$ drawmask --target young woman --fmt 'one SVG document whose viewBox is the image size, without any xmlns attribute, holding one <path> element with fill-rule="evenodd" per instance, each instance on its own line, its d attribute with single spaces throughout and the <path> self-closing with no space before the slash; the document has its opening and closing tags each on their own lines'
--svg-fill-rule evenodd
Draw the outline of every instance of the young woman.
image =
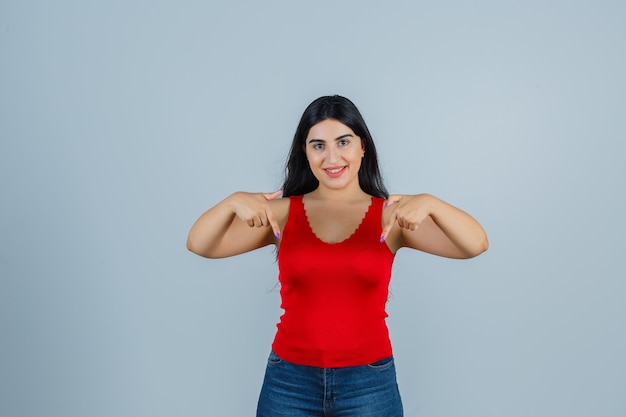
<svg viewBox="0 0 626 417">
<path fill-rule="evenodd" d="M 232 256 L 272 244 L 278 247 L 278 264 L 283 314 L 272 346 L 257 409 L 257 416 L 360 416 L 397 417 L 403 414 L 387 327 L 385 308 L 395 253 L 403 246 L 450 258 L 472 258 L 488 249 L 488 241 L 482 226 L 468 214 L 431 195 L 389 195 L 381 179 L 374 142 L 361 115 L 351 100 L 338 96 L 325 96 L 314 101 L 306 109 L 296 130 L 287 163 L 285 180 L 282 190 L 271 193 L 234 193 L 203 214 L 190 229 L 187 245 L 189 250 L 208 259 Z"/>
</svg>

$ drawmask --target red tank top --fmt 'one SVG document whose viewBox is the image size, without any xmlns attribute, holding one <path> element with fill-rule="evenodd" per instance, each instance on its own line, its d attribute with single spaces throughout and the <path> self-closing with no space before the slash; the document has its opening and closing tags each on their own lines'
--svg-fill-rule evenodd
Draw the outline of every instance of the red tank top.
<svg viewBox="0 0 626 417">
<path fill-rule="evenodd" d="M 385 309 L 394 255 L 385 243 L 381 243 L 383 199 L 373 198 L 363 221 L 354 233 L 344 241 L 332 244 L 320 240 L 313 232 L 308 222 L 301 196 L 291 197 L 288 218 L 283 231 L 278 257 L 280 291 L 284 313 L 281 317 L 272 347 L 276 354 L 287 361 L 297 364 L 327 368 L 365 365 L 392 355 L 392 349 L 385 320 L 387 316 Z"/>
</svg>

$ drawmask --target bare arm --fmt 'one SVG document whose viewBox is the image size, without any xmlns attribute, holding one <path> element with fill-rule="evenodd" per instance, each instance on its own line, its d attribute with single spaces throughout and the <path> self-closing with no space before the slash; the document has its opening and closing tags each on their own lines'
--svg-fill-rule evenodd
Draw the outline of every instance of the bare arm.
<svg viewBox="0 0 626 417">
<path fill-rule="evenodd" d="M 276 244 L 280 236 L 280 224 L 284 224 L 288 209 L 288 200 L 276 200 L 282 192 L 278 191 L 270 194 L 237 192 L 231 195 L 203 214 L 193 225 L 188 235 L 187 248 L 198 255 L 209 258 L 220 258 L 232 256 L 246 252 L 271 244 Z"/>
<path fill-rule="evenodd" d="M 479 223 L 469 214 L 431 195 L 425 194 L 417 195 L 394 195 L 389 197 L 385 211 L 383 235 L 391 249 L 395 251 L 401 247 L 407 247 L 420 250 L 428 253 L 451 258 L 472 258 L 486 251 L 489 245 L 485 231 Z"/>
</svg>

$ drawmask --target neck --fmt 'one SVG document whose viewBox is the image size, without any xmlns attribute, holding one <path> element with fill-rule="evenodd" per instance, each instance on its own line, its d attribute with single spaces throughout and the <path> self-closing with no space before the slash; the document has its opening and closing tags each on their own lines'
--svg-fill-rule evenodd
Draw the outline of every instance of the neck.
<svg viewBox="0 0 626 417">
<path fill-rule="evenodd" d="M 348 189 L 334 189 L 319 187 L 315 190 L 308 194 L 313 198 L 321 200 L 334 201 L 351 201 L 365 199 L 371 197 L 363 191 L 359 186 Z"/>
</svg>

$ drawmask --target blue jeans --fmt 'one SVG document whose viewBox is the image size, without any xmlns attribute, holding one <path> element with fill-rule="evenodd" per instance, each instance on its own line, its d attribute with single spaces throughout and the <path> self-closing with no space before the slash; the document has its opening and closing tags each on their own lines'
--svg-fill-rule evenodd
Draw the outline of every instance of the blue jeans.
<svg viewBox="0 0 626 417">
<path fill-rule="evenodd" d="M 402 404 L 397 384 L 393 356 L 368 365 L 340 368 L 320 368 L 293 364 L 283 360 L 271 351 L 269 358 L 257 408 L 257 417 L 303 417 L 308 416 L 331 417 L 403 417 Z"/>
</svg>

